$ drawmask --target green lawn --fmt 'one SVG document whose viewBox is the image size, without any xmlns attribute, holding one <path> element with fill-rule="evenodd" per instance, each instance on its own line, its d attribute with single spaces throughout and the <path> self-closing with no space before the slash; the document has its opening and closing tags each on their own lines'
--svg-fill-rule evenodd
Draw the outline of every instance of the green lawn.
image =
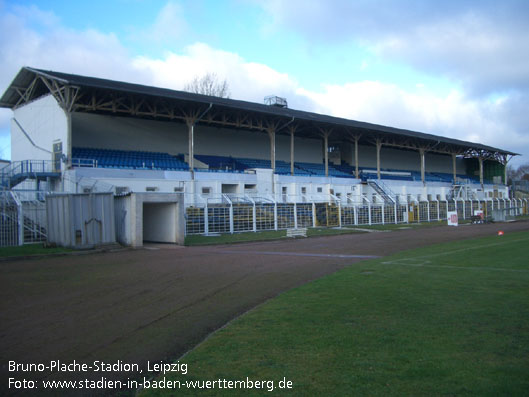
<svg viewBox="0 0 529 397">
<path fill-rule="evenodd" d="M 190 235 L 185 237 L 185 245 L 189 246 L 217 244 L 225 244 L 245 242 L 260 241 L 273 240 L 286 238 L 286 230 L 279 230 L 277 231 L 248 232 L 229 234 L 224 234 L 208 236 L 200 235 Z M 321 236 L 354 233 L 361 233 L 357 230 L 348 228 L 337 229 L 339 228 L 307 228 L 307 237 Z"/>
<path fill-rule="evenodd" d="M 274 392 L 239 389 L 226 390 L 217 388 L 199 393 L 195 390 L 178 389 L 178 395 L 284 395 L 286 390 L 277 390 L 278 382 L 285 378 L 294 384 L 288 395 L 312 396 L 419 395 L 527 396 L 529 386 L 529 232 L 523 232 L 446 244 L 404 252 L 382 259 L 360 262 L 331 275 L 285 293 L 237 319 L 222 329 L 180 360 L 188 365 L 188 375 L 166 375 L 166 379 L 185 381 L 200 380 L 274 380 Z M 169 394 L 151 389 L 143 395 Z"/>
<path fill-rule="evenodd" d="M 245 242 L 273 240 L 286 238 L 286 230 L 279 230 L 277 231 L 247 232 L 230 234 L 228 233 L 217 235 L 206 236 L 202 235 L 190 235 L 185 237 L 185 245 L 189 246 L 217 244 L 225 244 Z M 330 228 L 326 227 L 307 228 L 307 237 L 328 236 L 333 235 L 353 233 L 364 233 L 366 229 L 391 231 L 403 229 L 429 227 L 433 227 L 442 225 L 446 225 L 446 221 L 439 222 L 404 224 L 391 224 L 363 225 L 356 227 Z"/>
<path fill-rule="evenodd" d="M 23 246 L 3 247 L 0 248 L 0 257 L 23 256 L 35 255 L 50 254 L 66 252 L 71 251 L 70 249 L 62 248 L 63 247 L 50 248 L 46 247 L 42 244 L 28 244 Z"/>
</svg>

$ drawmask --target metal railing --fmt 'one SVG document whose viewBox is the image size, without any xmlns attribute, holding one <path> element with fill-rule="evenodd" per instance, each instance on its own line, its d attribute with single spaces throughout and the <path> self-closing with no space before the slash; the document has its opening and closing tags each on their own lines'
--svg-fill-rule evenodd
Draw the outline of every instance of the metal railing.
<svg viewBox="0 0 529 397">
<path fill-rule="evenodd" d="M 438 200 L 403 203 L 373 203 L 365 198 L 363 203 L 349 205 L 348 200 L 342 201 L 336 197 L 329 196 L 327 200 L 307 202 L 297 201 L 288 202 L 278 201 L 259 202 L 254 200 L 250 203 L 227 201 L 211 201 L 200 207 L 194 206 L 186 207 L 186 234 L 234 233 L 239 232 L 256 232 L 264 230 L 278 230 L 302 227 L 348 227 L 366 225 L 435 222 L 447 220 L 449 211 L 457 211 L 461 220 L 470 220 L 477 211 L 483 211 L 486 216 L 491 216 L 494 209 L 504 209 L 512 216 L 529 215 L 529 199 L 503 200 Z"/>
<path fill-rule="evenodd" d="M 13 246 L 46 241 L 46 209 L 44 199 L 46 194 L 41 191 L 0 191 L 0 246 Z"/>
<path fill-rule="evenodd" d="M 53 162 L 50 160 L 24 160 L 22 161 L 15 161 L 11 163 L 5 167 L 1 169 L 0 178 L 2 186 L 6 187 L 10 187 L 12 184 L 12 179 L 17 176 L 22 175 L 30 176 L 34 176 L 41 173 L 54 173 Z"/>
</svg>

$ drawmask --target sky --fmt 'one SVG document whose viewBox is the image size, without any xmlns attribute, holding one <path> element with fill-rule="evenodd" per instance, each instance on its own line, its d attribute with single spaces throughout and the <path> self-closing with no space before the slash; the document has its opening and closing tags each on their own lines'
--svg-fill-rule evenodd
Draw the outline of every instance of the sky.
<svg viewBox="0 0 529 397">
<path fill-rule="evenodd" d="M 416 0 L 180 0 L 93 0 L 86 2 L 51 0 L 0 0 L 0 93 L 4 92 L 21 67 L 25 66 L 169 88 L 179 90 L 194 78 L 211 72 L 228 81 L 231 98 L 262 103 L 266 95 L 286 97 L 290 108 L 320 113 L 481 143 L 522 154 L 511 161 L 514 166 L 529 162 L 529 0 L 438 1 Z M 0 158 L 10 159 L 10 109 L 0 109 Z"/>
</svg>

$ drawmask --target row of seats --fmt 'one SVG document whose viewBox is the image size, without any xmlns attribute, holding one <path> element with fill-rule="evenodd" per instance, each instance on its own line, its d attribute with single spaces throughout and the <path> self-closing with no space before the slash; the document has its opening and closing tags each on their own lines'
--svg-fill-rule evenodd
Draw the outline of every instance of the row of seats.
<svg viewBox="0 0 529 397">
<path fill-rule="evenodd" d="M 89 165 L 108 168 L 170 170 L 188 170 L 189 166 L 184 160 L 184 156 L 180 154 L 175 156 L 162 152 L 132 151 L 73 147 L 72 154 L 74 166 L 85 166 Z M 260 168 L 271 168 L 270 160 L 207 155 L 195 155 L 195 159 L 207 165 L 209 169 L 200 171 L 221 172 L 242 172 L 247 169 Z M 294 175 L 301 176 L 325 176 L 325 165 L 320 163 L 294 162 Z M 384 169 L 381 178 L 388 180 L 421 181 L 420 171 L 407 171 L 391 169 Z M 329 176 L 352 178 L 355 174 L 355 167 L 344 163 L 339 165 L 329 164 L 328 169 Z M 425 176 L 427 182 L 440 182 L 453 183 L 453 177 L 452 173 L 427 172 Z M 280 160 L 276 160 L 275 173 L 285 175 L 291 175 L 291 163 Z M 377 177 L 375 168 L 359 167 L 361 180 L 373 179 Z M 469 180 L 473 182 L 479 182 L 478 178 L 457 174 L 458 178 Z"/>
<path fill-rule="evenodd" d="M 88 161 L 92 161 L 94 166 L 106 168 L 141 169 L 174 170 L 189 170 L 188 164 L 183 161 L 183 155 L 173 156 L 167 153 L 159 152 L 131 151 L 104 149 L 74 147 L 72 150 L 73 165 L 88 166 Z"/>
</svg>

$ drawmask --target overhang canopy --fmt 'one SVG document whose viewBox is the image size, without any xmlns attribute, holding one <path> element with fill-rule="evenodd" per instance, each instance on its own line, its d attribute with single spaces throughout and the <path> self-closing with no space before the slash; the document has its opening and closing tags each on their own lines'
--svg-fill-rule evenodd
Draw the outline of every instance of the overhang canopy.
<svg viewBox="0 0 529 397">
<path fill-rule="evenodd" d="M 360 143 L 369 144 L 381 143 L 385 146 L 407 149 L 421 149 L 432 152 L 494 159 L 506 164 L 508 158 L 519 154 L 490 146 L 424 133 L 314 113 L 238 100 L 223 98 L 143 85 L 23 67 L 0 99 L 0 107 L 14 109 L 38 98 L 51 93 L 67 111 L 118 115 L 161 120 L 186 121 L 196 119 L 207 109 L 211 108 L 200 121 L 200 123 L 242 129 L 264 131 L 273 131 L 278 134 L 288 134 L 290 129 L 286 126 L 295 126 L 296 136 L 311 138 L 320 138 L 326 133 L 331 142 L 351 141 L 357 139 Z"/>
</svg>

